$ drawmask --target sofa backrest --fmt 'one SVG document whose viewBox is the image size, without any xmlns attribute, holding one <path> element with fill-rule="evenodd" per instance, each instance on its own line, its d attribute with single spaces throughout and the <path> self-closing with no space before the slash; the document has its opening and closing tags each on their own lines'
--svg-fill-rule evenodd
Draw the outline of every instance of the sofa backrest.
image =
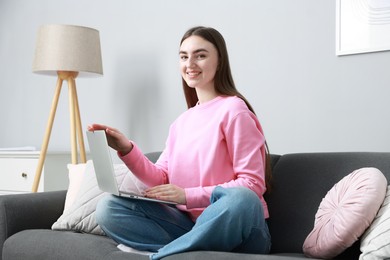
<svg viewBox="0 0 390 260">
<path fill-rule="evenodd" d="M 315 215 L 323 198 L 332 187 L 345 176 L 357 169 L 364 167 L 375 167 L 382 171 L 388 180 L 390 180 L 390 153 L 386 153 L 353 152 L 351 153 L 313 153 L 291 154 L 283 155 L 277 160 L 273 166 L 273 187 L 271 192 L 265 196 L 269 209 L 270 217 L 268 222 L 272 239 L 272 253 L 302 253 L 302 246 L 306 237 L 313 228 Z M 351 255 L 355 257 L 359 255 L 359 244 L 357 241 L 350 249 L 346 250 L 345 255 Z"/>
</svg>

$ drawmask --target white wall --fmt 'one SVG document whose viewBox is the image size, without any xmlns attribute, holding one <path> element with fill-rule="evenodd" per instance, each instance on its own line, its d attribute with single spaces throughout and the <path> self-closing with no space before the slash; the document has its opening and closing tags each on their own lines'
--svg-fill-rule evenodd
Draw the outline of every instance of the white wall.
<svg viewBox="0 0 390 260">
<path fill-rule="evenodd" d="M 158 0 L 82 0 L 53 1 L 49 0 L 0 0 L 0 147 L 33 145 L 40 149 L 56 81 L 54 77 L 36 75 L 31 72 L 36 33 L 40 25 L 52 23 L 84 25 L 100 30 L 104 71 L 104 77 L 76 80 L 84 130 L 89 123 L 100 122 L 117 127 L 138 143 L 145 152 L 163 149 L 169 125 L 186 108 L 182 92 L 178 63 L 178 44 L 183 33 L 195 24 L 215 27 L 224 35 L 228 45 L 233 73 L 238 88 L 252 103 L 263 125 L 272 153 L 327 151 L 390 151 L 390 103 L 390 52 L 373 53 L 340 57 L 335 56 L 335 1 L 325 0 L 276 0 L 270 1 L 200 0 L 196 2 L 179 0 L 162 1 Z M 64 151 L 70 149 L 67 89 L 65 84 L 62 92 L 49 147 L 53 151 Z"/>
</svg>

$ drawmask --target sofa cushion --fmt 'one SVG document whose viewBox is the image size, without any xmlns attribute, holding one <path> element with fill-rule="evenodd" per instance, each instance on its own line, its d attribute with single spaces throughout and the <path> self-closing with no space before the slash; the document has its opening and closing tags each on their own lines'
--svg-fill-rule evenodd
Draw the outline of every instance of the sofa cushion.
<svg viewBox="0 0 390 260">
<path fill-rule="evenodd" d="M 38 230 L 26 230 L 16 234 L 8 239 L 4 245 L 4 249 L 3 260 L 11 260 L 20 259 L 27 260 L 46 259 L 67 260 L 71 259 L 94 260 L 118 260 L 122 259 L 139 260 L 149 260 L 148 256 L 120 251 L 114 241 L 104 236 L 77 233 L 66 231 Z M 164 260 L 183 260 L 181 259 L 192 260 L 204 259 L 211 260 L 233 260 L 237 259 L 244 260 L 289 260 L 308 259 L 302 254 L 287 254 L 271 255 L 249 254 L 223 252 L 201 251 L 193 251 L 169 256 L 164 258 Z"/>
<path fill-rule="evenodd" d="M 3 260 L 8 260 L 21 259 L 25 260 L 46 259 L 67 260 L 72 259 L 95 260 L 104 260 L 109 259 L 114 260 L 121 259 L 146 260 L 149 258 L 145 256 L 119 251 L 116 243 L 108 237 L 96 235 L 78 233 L 65 231 L 41 230 L 27 230 L 17 233 L 6 240 L 3 250 Z"/>
<path fill-rule="evenodd" d="M 334 185 L 322 201 L 316 214 L 314 228 L 307 237 L 302 248 L 306 256 L 330 259 L 336 256 L 352 245 L 363 233 L 373 220 L 385 196 L 387 185 L 387 181 L 384 175 L 376 168 L 363 168 L 353 172 Z"/>
<path fill-rule="evenodd" d="M 98 187 L 93 165 L 92 161 L 88 161 L 86 164 L 84 173 L 80 172 L 78 168 L 74 167 L 69 169 L 77 171 L 76 174 L 84 174 L 81 185 L 73 184 L 72 181 L 80 182 L 79 178 L 70 178 L 70 183 L 69 187 L 80 187 L 77 195 L 73 198 L 74 202 L 70 204 L 69 196 L 74 196 L 75 191 L 68 192 L 66 200 L 68 203 L 68 208 L 65 208 L 63 213 L 57 221 L 52 226 L 52 230 L 71 230 L 86 233 L 90 233 L 100 235 L 104 235 L 104 233 L 95 221 L 95 213 L 97 202 L 107 193 L 102 192 Z M 147 187 L 132 174 L 125 164 L 115 164 L 114 169 L 119 189 L 127 192 L 140 193 Z M 69 172 L 70 176 L 74 175 L 74 172 Z"/>
<path fill-rule="evenodd" d="M 379 259 L 390 259 L 390 186 L 388 186 L 386 196 L 384 201 L 374 220 L 370 226 L 365 232 L 362 237 L 360 249 L 362 253 L 359 258 L 360 260 Z"/>
<path fill-rule="evenodd" d="M 251 254 L 235 253 L 231 253 L 211 251 L 193 251 L 191 252 L 187 252 L 168 256 L 163 258 L 165 260 L 197 260 L 201 259 L 210 260 L 238 260 L 236 259 L 243 260 L 300 260 L 298 259 L 309 260 L 302 254 L 290 254 L 292 253 L 276 254 L 272 255 L 268 254 Z"/>
</svg>

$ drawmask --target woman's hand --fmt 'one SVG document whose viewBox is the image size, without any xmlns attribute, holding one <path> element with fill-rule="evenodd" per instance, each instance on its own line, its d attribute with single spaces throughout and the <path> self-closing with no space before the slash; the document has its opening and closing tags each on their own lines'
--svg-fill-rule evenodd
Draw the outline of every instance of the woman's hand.
<svg viewBox="0 0 390 260">
<path fill-rule="evenodd" d="M 151 198 L 152 198 L 169 201 L 176 202 L 176 203 L 185 205 L 186 203 L 186 198 L 184 189 L 181 188 L 172 184 L 163 184 L 165 185 L 161 185 L 150 188 L 146 190 L 145 191 L 145 196 Z"/>
<path fill-rule="evenodd" d="M 131 142 L 129 141 L 127 137 L 118 130 L 114 128 L 104 125 L 97 124 L 93 124 L 93 125 L 88 126 L 88 131 L 104 130 L 106 133 L 108 144 L 110 147 L 119 152 L 123 156 L 127 154 L 132 150 L 133 146 Z"/>
</svg>

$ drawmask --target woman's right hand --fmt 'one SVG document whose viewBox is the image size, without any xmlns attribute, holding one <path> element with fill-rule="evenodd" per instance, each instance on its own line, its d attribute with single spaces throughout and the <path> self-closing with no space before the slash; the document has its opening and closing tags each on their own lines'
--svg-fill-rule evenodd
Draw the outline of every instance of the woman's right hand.
<svg viewBox="0 0 390 260">
<path fill-rule="evenodd" d="M 97 124 L 93 124 L 88 126 L 88 131 L 103 130 L 106 132 L 107 140 L 110 147 L 117 151 L 123 156 L 127 154 L 133 149 L 133 145 L 124 134 L 122 134 L 119 130 L 105 125 Z"/>
</svg>

